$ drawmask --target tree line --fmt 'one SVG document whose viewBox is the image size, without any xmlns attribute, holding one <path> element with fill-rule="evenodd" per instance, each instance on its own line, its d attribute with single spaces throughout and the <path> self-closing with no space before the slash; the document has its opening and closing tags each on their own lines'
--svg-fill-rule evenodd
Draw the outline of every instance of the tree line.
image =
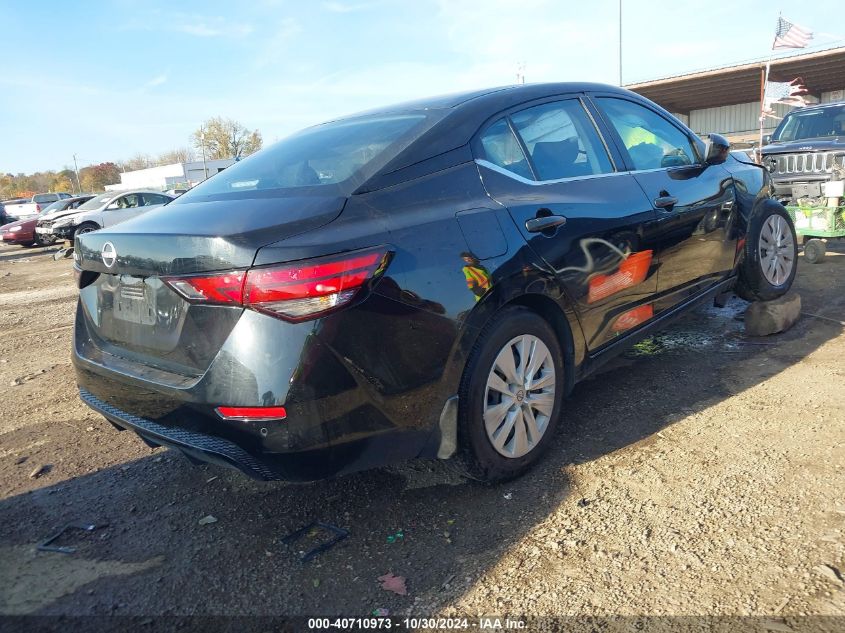
<svg viewBox="0 0 845 633">
<path fill-rule="evenodd" d="M 67 167 L 59 171 L 50 170 L 31 174 L 0 174 L 0 199 L 20 197 L 30 197 L 36 193 L 49 192 L 79 192 L 96 192 L 103 191 L 105 186 L 120 182 L 120 173 L 168 164 L 190 162 L 202 160 L 203 154 L 207 160 L 245 157 L 261 149 L 263 140 L 259 130 L 249 130 L 237 121 L 221 117 L 214 117 L 204 122 L 190 137 L 192 146 L 176 148 L 155 156 L 139 153 L 125 160 L 89 165 L 79 169 L 79 183 L 75 171 Z"/>
</svg>

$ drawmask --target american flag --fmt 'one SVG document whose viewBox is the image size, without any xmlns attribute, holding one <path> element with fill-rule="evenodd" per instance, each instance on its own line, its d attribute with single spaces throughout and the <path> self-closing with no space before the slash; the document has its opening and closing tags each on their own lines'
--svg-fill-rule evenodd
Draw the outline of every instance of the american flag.
<svg viewBox="0 0 845 633">
<path fill-rule="evenodd" d="M 772 49 L 774 50 L 790 48 L 803 48 L 807 46 L 809 42 L 813 37 L 813 33 L 784 19 L 779 17 L 774 41 Z"/>
<path fill-rule="evenodd" d="M 804 95 L 809 94 L 809 91 L 804 84 L 804 80 L 800 77 L 788 82 L 768 82 L 766 88 L 763 111 L 766 116 L 774 116 L 773 103 L 779 103 L 796 107 L 803 107 L 807 105 Z"/>
</svg>

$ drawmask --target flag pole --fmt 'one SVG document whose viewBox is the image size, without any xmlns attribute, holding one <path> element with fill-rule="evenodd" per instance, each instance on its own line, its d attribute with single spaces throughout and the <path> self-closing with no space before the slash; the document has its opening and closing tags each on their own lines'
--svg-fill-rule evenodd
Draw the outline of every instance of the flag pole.
<svg viewBox="0 0 845 633">
<path fill-rule="evenodd" d="M 758 162 L 762 164 L 762 158 L 763 136 L 765 116 L 765 99 L 771 63 L 774 53 L 774 44 L 773 42 L 765 68 L 761 70 L 761 87 L 760 110 L 759 145 L 756 154 L 758 158 Z M 777 23 L 779 26 L 782 14 L 779 10 Z"/>
<path fill-rule="evenodd" d="M 767 62 L 765 68 L 761 68 L 760 114 L 759 141 L 758 150 L 756 154 L 758 158 L 758 162 L 762 164 L 762 152 L 764 131 L 765 111 L 765 99 L 771 61 L 771 54 L 770 58 Z"/>
</svg>

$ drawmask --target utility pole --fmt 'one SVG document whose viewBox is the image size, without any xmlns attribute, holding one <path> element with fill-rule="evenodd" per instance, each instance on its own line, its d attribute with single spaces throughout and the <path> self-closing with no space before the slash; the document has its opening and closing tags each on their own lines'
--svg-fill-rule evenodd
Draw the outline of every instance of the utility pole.
<svg viewBox="0 0 845 633">
<path fill-rule="evenodd" d="M 204 173 L 204 180 L 208 178 L 205 149 L 204 144 L 205 136 L 204 132 L 204 128 L 205 127 L 201 126 L 200 131 L 201 148 Z"/>
<path fill-rule="evenodd" d="M 76 175 L 77 179 L 77 183 L 78 193 L 82 193 L 81 183 L 79 175 L 79 171 L 77 161 L 77 157 L 75 153 L 74 152 L 73 156 Z"/>
<path fill-rule="evenodd" d="M 619 0 L 618 5 L 618 19 L 619 33 L 618 52 L 619 58 L 618 62 L 619 78 L 619 82 L 620 88 L 623 84 L 622 73 L 622 0 Z"/>
</svg>

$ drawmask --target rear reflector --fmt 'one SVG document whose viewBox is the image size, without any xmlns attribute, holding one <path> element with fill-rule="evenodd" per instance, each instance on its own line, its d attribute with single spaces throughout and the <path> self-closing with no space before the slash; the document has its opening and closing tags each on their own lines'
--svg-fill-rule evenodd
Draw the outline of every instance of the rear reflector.
<svg viewBox="0 0 845 633">
<path fill-rule="evenodd" d="M 247 271 L 235 271 L 208 276 L 193 276 L 162 279 L 188 301 L 216 304 L 241 305 L 291 321 L 306 320 L 347 305 L 370 281 L 382 275 L 388 264 L 390 251 L 385 246 L 303 261 L 251 269 Z"/>
<path fill-rule="evenodd" d="M 228 407 L 222 406 L 215 409 L 218 415 L 224 419 L 231 420 L 280 420 L 286 418 L 286 412 L 285 408 L 280 406 L 270 407 Z"/>
</svg>

